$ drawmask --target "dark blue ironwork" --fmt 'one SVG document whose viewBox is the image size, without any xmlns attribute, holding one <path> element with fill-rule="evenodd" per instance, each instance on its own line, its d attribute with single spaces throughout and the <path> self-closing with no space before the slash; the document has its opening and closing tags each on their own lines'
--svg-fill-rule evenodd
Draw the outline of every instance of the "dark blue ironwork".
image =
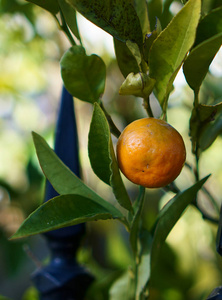
<svg viewBox="0 0 222 300">
<path fill-rule="evenodd" d="M 88 287 L 93 282 L 93 277 L 81 266 L 77 263 L 75 258 L 76 252 L 80 245 L 82 239 L 85 234 L 85 224 L 80 224 L 78 225 L 72 226 L 48 232 L 44 234 L 48 244 L 51 254 L 51 259 L 49 265 L 35 271 L 32 276 L 32 280 L 40 293 L 41 300 L 82 300 Z M 80 177 L 80 171 L 77 130 L 74 109 L 74 102 L 72 97 L 64 87 L 63 88 L 60 107 L 56 129 L 54 151 L 60 158 L 76 175 Z M 59 195 L 58 194 L 47 180 L 46 184 L 45 201 Z"/>
<path fill-rule="evenodd" d="M 222 256 L 222 207 L 221 207 L 219 223 L 218 228 L 217 234 L 216 247 L 218 253 Z M 208 297 L 207 300 L 222 300 L 222 286 L 215 288 L 212 292 Z"/>
</svg>

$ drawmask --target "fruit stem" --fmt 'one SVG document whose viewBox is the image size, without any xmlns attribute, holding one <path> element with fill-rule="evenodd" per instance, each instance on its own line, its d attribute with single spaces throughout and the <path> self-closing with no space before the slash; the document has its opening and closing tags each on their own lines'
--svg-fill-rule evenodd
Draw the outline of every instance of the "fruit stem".
<svg viewBox="0 0 222 300">
<path fill-rule="evenodd" d="M 101 100 L 100 104 L 100 108 L 101 107 L 104 113 L 109 124 L 111 133 L 117 138 L 119 137 L 121 133 L 114 123 L 111 117 L 106 110 Z"/>
<path fill-rule="evenodd" d="M 149 117 L 154 117 L 151 107 L 150 102 L 150 98 L 149 97 L 145 97 L 144 100 L 143 105 L 145 109 L 146 110 Z"/>
<path fill-rule="evenodd" d="M 54 16 L 58 24 L 60 29 L 65 33 L 70 42 L 72 46 L 76 45 L 75 41 L 72 36 L 67 25 L 63 14 L 61 10 L 60 9 L 61 23 L 62 21 L 61 25 L 57 17 L 55 16 Z"/>
</svg>

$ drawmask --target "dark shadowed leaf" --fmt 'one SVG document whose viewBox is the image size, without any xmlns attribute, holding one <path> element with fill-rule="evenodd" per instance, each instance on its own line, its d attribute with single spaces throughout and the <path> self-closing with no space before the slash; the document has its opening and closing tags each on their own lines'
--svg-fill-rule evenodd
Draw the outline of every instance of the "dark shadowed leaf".
<svg viewBox="0 0 222 300">
<path fill-rule="evenodd" d="M 199 24 L 197 29 L 197 33 L 196 37 L 195 46 L 203 42 L 204 41 L 209 39 L 218 34 L 222 32 L 222 6 L 218 8 L 213 10 L 201 20 Z"/>
<path fill-rule="evenodd" d="M 141 27 L 140 25 L 140 21 L 134 8 L 130 1 L 126 0 L 115 0 L 117 1 L 109 0 L 93 0 L 89 1 L 85 0 L 68 0 L 69 3 L 74 6 L 75 9 L 92 22 L 106 31 L 114 37 L 124 42 L 128 39 L 138 44 L 141 50 L 143 40 Z"/>
<path fill-rule="evenodd" d="M 132 72 L 134 73 L 138 73 L 140 71 L 139 67 L 135 58 L 132 54 L 128 47 L 127 47 L 125 42 L 122 42 L 114 38 L 114 45 L 117 62 L 120 70 L 124 77 L 127 77 L 128 74 Z"/>
<path fill-rule="evenodd" d="M 207 176 L 198 182 L 188 189 L 184 191 L 179 193 L 166 204 L 160 212 L 157 221 L 154 234 L 151 252 L 151 270 L 157 265 L 160 251 L 168 235 L 176 223 L 179 219 L 186 208 L 194 199 L 197 193 L 201 188 L 204 183 L 205 183 L 209 176 Z"/>
<path fill-rule="evenodd" d="M 73 96 L 85 101 L 92 103 L 96 102 L 104 91 L 105 85 L 106 73 L 106 69 L 105 65 L 103 61 L 99 56 L 95 55 L 87 56 L 83 47 L 79 46 L 72 46 L 63 56 L 61 60 L 61 74 L 66 88 Z"/>
<path fill-rule="evenodd" d="M 40 165 L 45 175 L 48 179 L 56 191 L 60 194 L 73 194 L 88 198 L 92 200 L 100 205 L 104 207 L 111 212 L 116 215 L 122 216 L 122 214 L 112 205 L 108 202 L 103 199 L 97 194 L 87 186 L 66 166 L 64 164 L 58 157 L 55 153 L 48 145 L 42 137 L 35 133 L 33 133 L 33 137 Z"/>
<path fill-rule="evenodd" d="M 42 0 L 27 0 L 27 1 L 37 5 L 48 11 L 54 15 L 56 15 L 59 11 L 59 6 L 57 0 L 46 0 L 48 1 Z"/>
<path fill-rule="evenodd" d="M 213 142 L 216 138 L 217 136 L 220 132 L 220 120 L 217 118 L 215 122 L 212 123 L 216 115 L 220 110 L 221 112 L 222 105 L 220 102 L 219 104 L 213 105 L 206 105 L 200 104 L 196 107 L 193 108 L 190 120 L 190 133 L 192 144 L 192 149 L 193 153 L 195 153 L 196 147 L 197 144 L 201 143 L 201 149 L 204 150 L 208 148 Z M 214 129 L 214 125 L 215 123 L 215 127 Z M 209 134 L 209 136 L 205 135 Z"/>
<path fill-rule="evenodd" d="M 183 71 L 187 81 L 190 87 L 197 93 L 208 71 L 210 65 L 214 57 L 220 48 L 222 43 L 222 33 L 221 33 L 217 35 L 216 35 L 209 39 L 204 41 L 192 50 L 186 60 L 183 66 Z"/>
<path fill-rule="evenodd" d="M 107 121 L 105 115 L 99 105 L 96 102 L 94 105 L 94 110 L 92 120 L 90 127 L 88 148 L 89 152 L 89 156 L 92 167 L 96 175 L 107 184 L 111 185 L 114 194 L 116 198 L 120 205 L 128 210 L 132 210 L 132 206 L 124 185 L 120 174 L 114 151 L 108 122 Z"/>
<path fill-rule="evenodd" d="M 165 105 L 164 102 L 167 98 L 169 90 L 170 90 L 169 83 L 172 78 L 175 77 L 175 73 L 177 73 L 187 53 L 193 44 L 195 39 L 196 29 L 200 16 L 201 0 L 189 0 L 186 4 L 180 11 L 172 20 L 168 26 L 162 31 L 153 43 L 150 50 L 150 54 L 148 59 L 150 68 L 150 77 L 156 79 L 156 83 L 155 87 L 156 91 L 156 95 L 162 107 Z"/>
<path fill-rule="evenodd" d="M 216 120 L 212 122 L 207 124 L 202 131 L 199 138 L 199 146 L 201 149 L 203 151 L 210 147 L 212 144 L 216 139 L 222 132 L 222 114 L 220 114 L 216 119 Z"/>
<path fill-rule="evenodd" d="M 155 29 L 157 17 L 159 19 L 162 14 L 163 6 L 162 0 L 148 0 L 147 3 L 148 8 L 148 12 L 150 24 L 151 31 L 153 31 Z"/>
<path fill-rule="evenodd" d="M 43 204 L 32 213 L 22 224 L 18 230 L 13 236 L 12 238 L 19 238 L 41 233 L 65 227 L 78 224 L 85 222 L 97 220 L 103 220 L 117 218 L 120 216 L 114 214 L 106 208 L 91 199 L 86 198 L 82 196 L 71 194 L 73 195 L 64 195 L 56 197 L 50 200 Z"/>
</svg>

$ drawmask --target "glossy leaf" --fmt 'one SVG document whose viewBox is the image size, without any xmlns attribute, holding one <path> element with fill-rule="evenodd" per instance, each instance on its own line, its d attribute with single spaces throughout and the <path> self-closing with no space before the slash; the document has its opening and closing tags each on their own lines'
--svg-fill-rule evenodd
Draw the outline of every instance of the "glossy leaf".
<svg viewBox="0 0 222 300">
<path fill-rule="evenodd" d="M 48 1 L 42 0 L 26 0 L 29 2 L 37 5 L 48 11 L 54 15 L 56 15 L 59 11 L 59 6 L 57 0 L 46 0 Z"/>
<path fill-rule="evenodd" d="M 81 40 L 79 33 L 76 17 L 76 12 L 74 8 L 69 4 L 66 1 L 62 0 L 57 0 L 58 2 L 63 15 L 64 15 L 65 20 L 72 32 L 78 40 Z"/>
<path fill-rule="evenodd" d="M 140 70 L 137 62 L 135 58 L 127 46 L 125 42 L 122 42 L 114 38 L 114 45 L 115 53 L 118 65 L 120 70 L 124 77 L 127 77 L 128 74 L 132 72 L 134 73 L 138 73 Z"/>
<path fill-rule="evenodd" d="M 32 213 L 22 224 L 18 230 L 13 236 L 12 239 L 24 237 L 49 231 L 90 221 L 111 219 L 120 217 L 114 214 L 106 208 L 91 199 L 81 196 L 71 194 L 73 195 L 64 195 L 56 197 L 50 200 L 43 204 Z"/>
<path fill-rule="evenodd" d="M 157 221 L 156 225 L 152 244 L 151 255 L 151 271 L 155 267 L 158 262 L 159 252 L 168 235 L 176 223 L 179 219 L 186 208 L 194 199 L 197 193 L 201 188 L 204 183 L 205 183 L 209 176 L 207 176 L 195 184 L 191 187 L 184 191 L 179 193 L 166 204 L 160 212 Z"/>
<path fill-rule="evenodd" d="M 93 0 L 89 1 L 85 0 L 67 0 L 71 5 L 85 17 L 98 26 L 110 34 L 114 37 L 124 42 L 128 39 L 138 44 L 141 50 L 143 41 L 142 32 L 139 19 L 135 10 L 133 6 L 130 1 L 126 0 L 119 0 L 115 1 L 111 0 Z"/>
<path fill-rule="evenodd" d="M 120 174 L 114 151 L 108 122 L 107 121 L 105 115 L 99 105 L 96 102 L 94 105 L 94 110 L 92 120 L 90 127 L 88 148 L 91 165 L 96 175 L 107 184 L 111 185 L 114 194 L 117 200 L 121 206 L 128 210 L 132 210 L 132 206 L 124 185 Z"/>
<path fill-rule="evenodd" d="M 183 66 L 183 71 L 187 81 L 189 85 L 195 92 L 196 93 L 198 92 L 203 81 L 208 71 L 210 65 L 213 60 L 214 57 L 220 48 L 222 43 L 222 33 L 221 33 L 217 35 L 207 40 L 206 40 L 193 49 L 186 60 Z"/>
<path fill-rule="evenodd" d="M 156 95 L 162 107 L 166 104 L 163 102 L 167 100 L 169 89 L 170 91 L 169 83 L 170 79 L 174 77 L 183 61 L 187 53 L 193 44 L 195 39 L 196 29 L 200 16 L 201 0 L 190 0 L 180 11 L 172 20 L 168 26 L 161 32 L 154 42 L 150 50 L 149 61 L 150 73 L 150 77 L 156 80 L 155 90 L 156 88 Z"/>
<path fill-rule="evenodd" d="M 83 47 L 79 46 L 73 46 L 64 54 L 61 60 L 61 74 L 66 88 L 73 96 L 85 101 L 92 103 L 96 102 L 104 91 L 105 85 L 106 73 L 106 69 L 105 65 L 103 61 L 99 56 L 95 55 L 87 56 Z"/>
<path fill-rule="evenodd" d="M 92 200 L 105 208 L 114 214 L 119 216 L 121 218 L 123 216 L 120 211 L 108 202 L 103 199 L 97 194 L 87 186 L 66 166 L 64 164 L 58 157 L 55 153 L 48 145 L 42 137 L 35 133 L 33 133 L 33 137 L 37 154 L 39 161 L 41 167 L 45 175 L 52 185 L 57 192 L 62 195 L 67 194 L 73 194 L 88 198 Z"/>
<path fill-rule="evenodd" d="M 222 17 L 222 6 L 218 8 L 213 10 L 201 20 L 199 24 L 197 29 L 197 33 L 195 42 L 195 46 L 203 42 L 222 32 L 222 21 L 221 23 Z"/>
</svg>

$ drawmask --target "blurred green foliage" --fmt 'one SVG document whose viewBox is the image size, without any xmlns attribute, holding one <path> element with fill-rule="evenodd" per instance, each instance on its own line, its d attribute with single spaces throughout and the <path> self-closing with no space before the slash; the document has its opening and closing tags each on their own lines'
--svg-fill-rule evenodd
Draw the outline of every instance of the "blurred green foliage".
<svg viewBox="0 0 222 300">
<path fill-rule="evenodd" d="M 18 288 L 22 275 L 26 281 L 31 271 L 35 269 L 34 263 L 27 269 L 30 259 L 24 250 L 24 244 L 28 244 L 32 249 L 36 246 L 38 257 L 42 258 L 41 242 L 38 238 L 25 241 L 9 242 L 8 238 L 17 228 L 25 217 L 39 205 L 43 196 L 43 178 L 37 163 L 31 138 L 31 131 L 36 130 L 51 140 L 61 85 L 58 63 L 67 45 L 62 35 L 58 32 L 56 23 L 48 13 L 33 5 L 24 1 L 2 0 L 0 10 L 0 117 L 0 258 L 0 292 L 7 296 L 6 286 L 13 290 L 13 300 L 19 299 L 20 295 L 24 293 L 24 300 L 37 300 L 36 290 L 32 288 L 26 291 L 27 283 Z M 150 283 L 150 300 L 204 300 L 211 290 L 222 283 L 222 262 L 215 249 L 216 225 L 204 220 L 198 211 L 193 207 L 188 209 L 169 236 L 159 258 L 160 262 Z M 84 245 L 78 254 L 79 261 L 87 266 L 98 279 L 88 292 L 88 299 L 103 300 L 108 299 L 108 290 L 116 278 L 125 270 L 132 258 L 126 232 L 117 224 L 109 221 L 104 224 L 99 221 L 89 225 L 89 233 Z M 128 123 L 146 114 L 141 107 L 141 100 L 119 95 L 115 88 L 123 79 L 114 60 L 106 53 L 102 53 L 107 66 L 107 76 L 106 91 L 104 97 L 105 105 L 121 129 Z M 221 203 L 222 184 L 222 172 L 220 167 L 222 163 L 221 151 L 222 143 L 221 135 L 222 129 L 221 114 L 218 114 L 214 121 L 217 139 L 215 143 L 204 152 L 200 159 L 200 171 L 201 177 L 213 172 L 207 186 L 217 203 Z M 188 124 L 193 98 L 192 90 L 182 82 L 175 83 L 175 90 L 169 100 L 168 118 L 171 124 L 178 128 L 183 134 L 187 148 L 191 148 Z M 77 116 L 84 113 L 84 119 L 78 118 L 80 137 L 80 152 L 84 176 L 89 185 L 103 193 L 107 200 L 113 201 L 108 189 L 103 183 L 99 182 L 90 169 L 85 142 L 92 112 L 89 104 L 76 101 Z M 222 74 L 215 74 L 212 66 L 212 72 L 208 74 L 201 89 L 200 102 L 211 106 L 222 101 L 222 90 L 221 86 Z M 163 190 L 146 191 L 146 201 L 143 218 L 147 228 L 151 228 L 159 210 L 167 200 L 170 195 Z M 165 12 L 160 23 L 164 27 L 172 17 L 173 13 L 168 9 L 173 2 L 179 5 L 180 1 L 165 1 Z M 189 169 L 185 169 L 177 181 L 178 187 L 185 188 L 190 184 Z M 209 1 L 205 0 L 202 7 L 205 12 L 220 5 L 220 0 Z M 214 214 L 214 210 L 207 199 L 202 194 L 201 205 L 209 212 Z M 133 196 L 137 192 L 137 187 L 126 181 L 127 188 Z M 160 1 L 149 0 L 148 4 L 158 12 Z M 151 29 L 155 26 L 157 20 L 151 19 Z M 205 135 L 210 128 L 206 127 L 201 134 Z M 188 156 L 188 160 L 193 163 L 193 158 Z M 220 55 L 219 66 L 222 60 Z"/>
</svg>

